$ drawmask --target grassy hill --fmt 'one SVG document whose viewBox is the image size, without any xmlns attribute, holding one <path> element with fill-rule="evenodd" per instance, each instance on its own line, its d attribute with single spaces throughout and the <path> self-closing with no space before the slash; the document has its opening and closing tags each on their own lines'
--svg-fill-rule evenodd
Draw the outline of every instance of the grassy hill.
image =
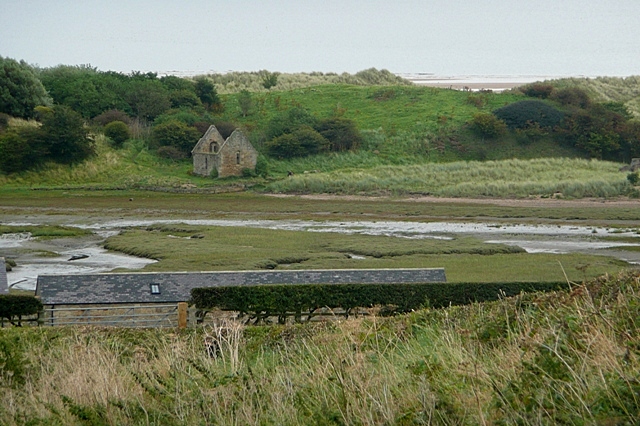
<svg viewBox="0 0 640 426">
<path fill-rule="evenodd" d="M 517 90 L 505 93 L 469 92 L 407 85 L 390 79 L 380 82 L 386 85 L 315 84 L 336 76 L 309 76 L 309 86 L 285 90 L 264 90 L 250 93 L 252 107 L 246 112 L 240 105 L 238 92 L 222 95 L 225 108 L 215 119 L 235 123 L 249 132 L 252 142 L 261 152 L 265 151 L 266 131 L 271 120 L 294 107 L 302 108 L 316 118 L 341 117 L 354 121 L 364 137 L 357 151 L 327 153 L 292 159 L 267 158 L 269 172 L 266 177 L 215 179 L 192 176 L 190 159 L 175 161 L 157 157 L 144 138 L 131 140 L 118 149 L 111 147 L 96 127 L 97 156 L 77 165 L 46 164 L 32 171 L 0 176 L 0 185 L 6 187 L 148 189 L 190 190 L 200 188 L 224 191 L 246 188 L 278 192 L 325 192 L 349 194 L 429 194 L 443 196 L 495 196 L 499 197 L 546 196 L 559 192 L 569 197 L 635 195 L 617 164 L 579 161 L 585 154 L 544 135 L 531 142 L 511 133 L 494 138 L 485 138 L 474 133 L 468 124 L 477 113 L 486 113 L 526 98 Z M 244 73 L 234 81 L 247 80 L 248 87 L 260 83 L 260 73 Z M 541 158 L 562 158 L 568 160 L 519 162 L 513 159 L 529 160 Z M 164 120 L 182 112 L 175 110 L 160 118 Z M 138 129 L 138 136 L 143 138 L 150 130 Z M 632 82 L 626 80 L 615 84 L 632 87 Z M 376 72 L 373 77 L 384 79 L 384 73 Z M 282 87 L 287 80 L 286 76 L 281 76 Z M 294 173 L 294 178 L 286 178 L 290 171 Z M 298 76 L 293 82 L 304 83 Z"/>
<path fill-rule="evenodd" d="M 373 317 L 299 325 L 257 327 L 228 323 L 218 358 L 209 357 L 204 344 L 206 336 L 217 336 L 219 329 L 209 326 L 184 332 L 156 330 L 71 328 L 13 328 L 0 333 L 0 358 L 4 364 L 0 380 L 0 423 L 11 426 L 30 424 L 164 424 L 326 424 L 637 424 L 640 420 L 638 404 L 640 369 L 639 333 L 640 277 L 637 272 L 601 278 L 574 287 L 570 293 L 528 294 L 495 302 L 437 310 L 427 309 L 392 318 Z"/>
</svg>

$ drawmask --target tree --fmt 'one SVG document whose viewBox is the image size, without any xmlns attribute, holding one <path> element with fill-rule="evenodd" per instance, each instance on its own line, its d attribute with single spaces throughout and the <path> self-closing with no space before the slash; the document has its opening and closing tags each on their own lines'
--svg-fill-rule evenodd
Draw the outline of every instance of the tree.
<svg viewBox="0 0 640 426">
<path fill-rule="evenodd" d="M 31 126 L 19 126 L 17 127 L 11 127 L 4 132 L 0 134 L 0 170 L 6 173 L 15 173 L 35 167 L 43 161 L 47 154 L 47 150 L 44 145 L 44 139 L 40 128 Z"/>
<path fill-rule="evenodd" d="M 250 92 L 245 89 L 245 90 L 240 91 L 237 98 L 238 102 L 241 112 L 242 116 L 245 117 L 250 114 L 253 104 L 252 98 Z"/>
<path fill-rule="evenodd" d="M 263 71 L 258 72 L 262 79 L 262 84 L 264 88 L 268 90 L 273 87 L 277 85 L 279 73 L 274 72 L 270 72 L 266 70 L 261 70 Z"/>
<path fill-rule="evenodd" d="M 103 131 L 105 136 L 112 140 L 115 146 L 121 146 L 124 142 L 130 138 L 130 132 L 129 128 L 127 124 L 121 121 L 114 121 L 109 123 L 105 126 Z"/>
<path fill-rule="evenodd" d="M 13 59 L 0 57 L 0 112 L 8 114 L 12 116 L 24 118 L 30 118 L 34 116 L 34 108 L 39 105 L 51 105 L 51 100 L 44 87 L 32 68 L 24 61 L 19 62 Z"/>
<path fill-rule="evenodd" d="M 164 123 L 154 126 L 152 130 L 152 139 L 159 147 L 164 146 L 171 146 L 188 155 L 199 139 L 200 135 L 197 129 L 182 122 L 178 121 L 169 121 Z"/>
<path fill-rule="evenodd" d="M 339 117 L 333 117 L 321 121 L 315 126 L 315 130 L 319 132 L 322 136 L 328 140 L 330 144 L 330 150 L 335 151 L 346 151 L 356 149 L 361 145 L 363 139 L 354 122 L 348 119 Z"/>
<path fill-rule="evenodd" d="M 208 79 L 204 77 L 200 77 L 195 80 L 195 92 L 198 97 L 202 103 L 209 109 L 221 109 L 222 104 L 214 84 Z"/>
<path fill-rule="evenodd" d="M 88 136 L 88 132 L 84 125 L 84 121 L 80 115 L 66 106 L 59 105 L 53 108 L 53 113 L 44 119 L 41 129 L 45 147 L 47 151 L 47 157 L 59 163 L 74 163 L 82 161 L 94 154 L 95 150 L 93 142 Z"/>
<path fill-rule="evenodd" d="M 158 80 L 138 78 L 129 83 L 128 91 L 126 98 L 134 115 L 139 118 L 151 121 L 169 109 L 170 105 L 169 95 L 166 89 L 162 86 Z"/>
</svg>

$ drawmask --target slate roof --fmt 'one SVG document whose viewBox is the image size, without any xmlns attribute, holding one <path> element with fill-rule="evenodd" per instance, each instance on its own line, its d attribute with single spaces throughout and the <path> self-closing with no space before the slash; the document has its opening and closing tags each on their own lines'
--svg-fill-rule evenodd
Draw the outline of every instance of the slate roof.
<svg viewBox="0 0 640 426">
<path fill-rule="evenodd" d="M 77 275 L 39 275 L 37 281 L 36 296 L 40 297 L 43 304 L 48 305 L 102 304 L 153 303 L 175 303 L 189 300 L 191 289 L 200 287 L 278 284 L 299 284 L 400 283 L 447 282 L 443 268 L 415 268 L 413 269 L 382 269 L 255 271 L 194 272 L 158 273 L 120 273 Z M 159 294 L 152 294 L 152 284 L 159 286 Z"/>
<path fill-rule="evenodd" d="M 6 294 L 9 292 L 8 285 L 8 281 L 6 271 L 5 259 L 2 257 L 0 257 L 0 294 Z"/>
</svg>

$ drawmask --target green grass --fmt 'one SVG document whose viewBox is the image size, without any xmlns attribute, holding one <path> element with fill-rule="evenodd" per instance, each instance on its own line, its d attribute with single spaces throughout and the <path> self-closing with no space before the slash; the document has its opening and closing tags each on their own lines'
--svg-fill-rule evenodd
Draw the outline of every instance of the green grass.
<svg viewBox="0 0 640 426">
<path fill-rule="evenodd" d="M 0 224 L 0 235 L 4 234 L 19 233 L 30 233 L 32 237 L 41 238 L 52 238 L 75 237 L 83 236 L 92 234 L 91 231 L 82 229 L 62 226 L 22 226 L 4 225 Z"/>
<path fill-rule="evenodd" d="M 266 187 L 268 191 L 284 193 L 323 193 L 346 194 L 394 194 L 399 195 L 420 194 L 449 197 L 490 197 L 507 198 L 511 197 L 548 196 L 559 193 L 568 198 L 599 197 L 617 197 L 628 192 L 630 187 L 625 174 L 618 171 L 619 166 L 615 163 L 581 160 L 547 158 L 534 160 L 513 160 L 478 162 L 461 162 L 404 166 L 383 166 L 366 169 L 344 169 L 329 173 L 318 173 L 298 175 L 271 184 Z"/>
<path fill-rule="evenodd" d="M 120 425 L 271 424 L 303 425 L 312 424 L 523 424 L 637 424 L 640 420 L 638 401 L 640 367 L 639 336 L 640 278 L 637 272 L 591 281 L 569 293 L 529 294 L 496 302 L 424 311 L 391 318 L 374 317 L 298 325 L 252 327 L 226 321 L 219 327 L 207 326 L 185 331 L 47 327 L 4 329 L 0 335 L 0 355 L 6 360 L 0 384 L 0 423 L 10 426 L 30 424 L 116 424 Z M 220 337 L 221 351 L 217 358 L 209 357 L 204 346 L 205 338 Z"/>
<path fill-rule="evenodd" d="M 198 227 L 182 225 L 172 225 L 133 230 L 108 238 L 105 248 L 130 254 L 160 260 L 145 267 L 145 271 L 179 271 L 279 269 L 330 269 L 405 268 L 444 267 L 449 282 L 556 281 L 563 281 L 565 277 L 577 281 L 607 273 L 613 273 L 627 267 L 628 263 L 605 257 L 576 254 L 567 255 L 547 254 L 526 254 L 519 248 L 497 244 L 489 244 L 470 237 L 458 237 L 448 240 L 391 238 L 382 236 L 355 235 L 262 229 L 242 227 Z M 352 255 L 366 257 L 360 259 Z"/>
</svg>

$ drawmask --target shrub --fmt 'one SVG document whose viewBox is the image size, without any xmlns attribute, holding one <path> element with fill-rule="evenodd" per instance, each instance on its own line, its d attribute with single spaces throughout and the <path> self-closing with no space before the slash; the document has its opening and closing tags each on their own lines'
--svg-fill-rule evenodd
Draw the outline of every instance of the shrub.
<svg viewBox="0 0 640 426">
<path fill-rule="evenodd" d="M 275 72 L 270 72 L 266 70 L 264 70 L 259 72 L 260 75 L 262 79 L 262 85 L 265 89 L 269 90 L 271 88 L 276 86 L 277 85 L 279 73 Z"/>
<path fill-rule="evenodd" d="M 184 152 L 173 146 L 160 146 L 157 151 L 157 155 L 160 157 L 169 159 L 174 161 L 178 161 L 186 158 L 186 154 Z"/>
<path fill-rule="evenodd" d="M 269 141 L 265 145 L 269 155 L 279 158 L 287 158 L 300 157 L 319 153 L 328 149 L 329 141 L 320 134 L 308 126 L 303 126 L 292 133 L 282 135 Z"/>
<path fill-rule="evenodd" d="M 0 131 L 1 131 L 7 128 L 8 126 L 10 116 L 9 115 L 4 113 L 0 113 Z"/>
<path fill-rule="evenodd" d="M 362 144 L 363 139 L 355 124 L 352 120 L 336 117 L 322 120 L 314 127 L 324 138 L 328 140 L 330 144 L 329 149 L 333 151 L 346 151 L 356 149 Z"/>
<path fill-rule="evenodd" d="M 306 110 L 299 107 L 295 107 L 271 119 L 265 132 L 267 139 L 272 139 L 280 136 L 284 134 L 291 133 L 298 128 L 304 125 L 314 128 L 317 124 L 317 119 Z"/>
<path fill-rule="evenodd" d="M 202 105 L 201 101 L 193 91 L 187 90 L 179 90 L 171 93 L 169 98 L 172 108 L 178 108 L 183 107 L 190 108 L 197 107 Z"/>
<path fill-rule="evenodd" d="M 112 121 L 104 127 L 104 135 L 113 141 L 114 145 L 119 147 L 127 140 L 130 138 L 130 133 L 129 128 L 127 124 L 121 121 Z"/>
<path fill-rule="evenodd" d="M 123 122 L 127 124 L 131 124 L 131 120 L 129 116 L 125 112 L 118 110 L 113 109 L 113 110 L 106 111 L 93 118 L 94 122 L 102 126 L 105 126 L 110 123 L 115 121 L 119 121 Z"/>
<path fill-rule="evenodd" d="M 552 99 L 562 105 L 567 106 L 572 106 L 580 108 L 586 108 L 591 105 L 591 101 L 589 96 L 582 88 L 572 87 L 558 90 L 553 93 Z"/>
<path fill-rule="evenodd" d="M 188 155 L 199 139 L 200 137 L 198 130 L 191 126 L 179 121 L 168 121 L 168 122 L 156 125 L 152 128 L 152 140 L 156 143 L 158 147 L 167 146 L 171 146 Z"/>
<path fill-rule="evenodd" d="M 269 167 L 267 159 L 263 155 L 259 155 L 256 162 L 255 170 L 255 174 L 262 177 L 266 178 L 268 176 L 269 172 Z"/>
<path fill-rule="evenodd" d="M 525 128 L 531 126 L 534 122 L 544 128 L 551 128 L 559 124 L 563 118 L 563 113 L 554 107 L 541 101 L 533 100 L 526 100 L 511 104 L 493 111 L 494 115 L 505 122 L 510 129 Z"/>
<path fill-rule="evenodd" d="M 246 90 L 242 90 L 238 95 L 237 99 L 242 116 L 245 117 L 250 114 L 253 107 L 253 101 L 250 92 Z"/>
<path fill-rule="evenodd" d="M 640 175 L 637 171 L 633 173 L 629 173 L 627 176 L 627 179 L 631 185 L 637 186 L 640 181 Z"/>
<path fill-rule="evenodd" d="M 536 82 L 538 83 L 533 83 L 525 86 L 521 89 L 524 94 L 529 97 L 534 97 L 542 99 L 546 99 L 550 97 L 554 90 L 554 87 L 550 84 L 546 83 L 542 83 Z"/>
<path fill-rule="evenodd" d="M 485 113 L 477 113 L 473 115 L 472 124 L 472 128 L 482 136 L 492 138 L 499 136 L 505 133 L 507 128 L 505 122 L 495 116 L 496 115 Z"/>
<path fill-rule="evenodd" d="M 509 283 L 425 283 L 399 284 L 347 284 L 273 285 L 196 288 L 191 291 L 191 302 L 200 310 L 220 309 L 235 311 L 252 316 L 259 320 L 275 315 L 282 319 L 288 316 L 298 316 L 303 312 L 311 312 L 324 307 L 345 309 L 348 315 L 350 309 L 362 307 L 382 306 L 387 313 L 409 312 L 427 305 L 435 308 L 495 300 L 507 296 L 513 296 L 523 292 L 564 290 L 569 286 L 563 282 L 513 282 Z"/>
<path fill-rule="evenodd" d="M 18 320 L 18 325 L 22 316 L 34 315 L 42 310 L 43 306 L 40 300 L 33 296 L 17 295 L 0 295 L 0 318 L 7 319 L 14 325 Z"/>
</svg>

